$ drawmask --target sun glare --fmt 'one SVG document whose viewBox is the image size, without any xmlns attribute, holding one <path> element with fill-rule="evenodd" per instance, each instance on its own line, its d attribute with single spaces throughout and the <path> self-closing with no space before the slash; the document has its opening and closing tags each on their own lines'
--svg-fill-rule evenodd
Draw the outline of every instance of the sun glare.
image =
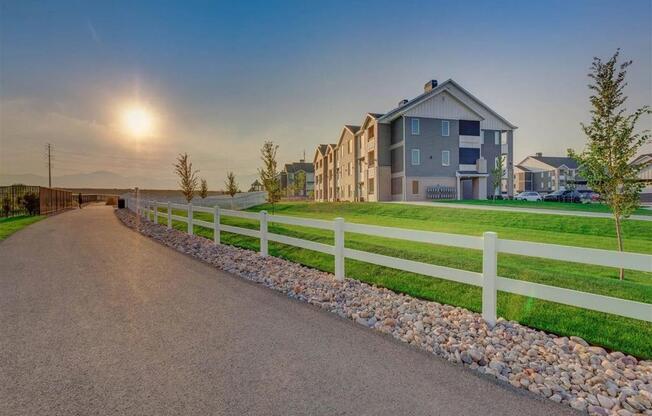
<svg viewBox="0 0 652 416">
<path fill-rule="evenodd" d="M 126 108 L 123 113 L 123 126 L 126 133 L 135 138 L 144 138 L 153 135 L 154 131 L 154 118 L 151 112 L 141 106 L 131 106 L 133 107 Z"/>
</svg>

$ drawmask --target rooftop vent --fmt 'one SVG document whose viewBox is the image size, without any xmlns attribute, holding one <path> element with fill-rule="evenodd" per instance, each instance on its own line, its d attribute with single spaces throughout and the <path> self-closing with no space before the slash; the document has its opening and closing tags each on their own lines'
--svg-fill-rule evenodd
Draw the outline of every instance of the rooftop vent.
<svg viewBox="0 0 652 416">
<path fill-rule="evenodd" d="M 398 107 L 401 107 L 407 104 L 408 102 L 408 100 L 406 99 L 401 100 L 398 104 Z"/>
<path fill-rule="evenodd" d="M 437 80 L 429 80 L 424 86 L 424 91 L 425 93 L 429 92 L 433 89 L 437 87 L 438 83 Z"/>
<path fill-rule="evenodd" d="M 542 157 L 543 153 L 542 155 L 542 152 L 539 152 L 535 153 L 535 156 L 538 157 Z"/>
</svg>

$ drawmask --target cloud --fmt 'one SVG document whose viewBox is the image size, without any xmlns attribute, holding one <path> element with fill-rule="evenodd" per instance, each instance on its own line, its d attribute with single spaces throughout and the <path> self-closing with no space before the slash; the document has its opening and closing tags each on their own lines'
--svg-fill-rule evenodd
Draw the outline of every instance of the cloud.
<svg viewBox="0 0 652 416">
<path fill-rule="evenodd" d="M 95 43 L 101 43 L 101 40 L 95 28 L 90 19 L 86 19 L 86 26 L 87 28 L 90 33 L 91 37 Z"/>
</svg>

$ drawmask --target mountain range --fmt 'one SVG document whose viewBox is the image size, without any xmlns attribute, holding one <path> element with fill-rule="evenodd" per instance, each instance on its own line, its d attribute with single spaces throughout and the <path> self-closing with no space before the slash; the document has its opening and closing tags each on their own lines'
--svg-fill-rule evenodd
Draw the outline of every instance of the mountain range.
<svg viewBox="0 0 652 416">
<path fill-rule="evenodd" d="M 125 176 L 109 171 L 96 171 L 94 172 L 56 176 L 52 178 L 52 187 L 58 187 L 81 188 L 132 188 L 138 186 L 142 188 L 157 189 L 164 189 L 176 187 L 174 181 L 164 180 L 149 177 L 129 176 Z M 48 186 L 48 181 L 47 177 L 33 174 L 22 174 L 10 175 L 2 174 L 0 177 L 0 185 L 3 186 L 15 184 L 20 184 L 40 186 Z"/>
</svg>

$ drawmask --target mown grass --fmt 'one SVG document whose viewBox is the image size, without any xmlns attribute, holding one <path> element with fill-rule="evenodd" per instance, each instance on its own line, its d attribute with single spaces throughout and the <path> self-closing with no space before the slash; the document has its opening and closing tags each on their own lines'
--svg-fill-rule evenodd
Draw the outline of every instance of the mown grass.
<svg viewBox="0 0 652 416">
<path fill-rule="evenodd" d="M 19 216 L 4 218 L 0 218 L 0 241 L 6 239 L 7 237 L 23 228 L 44 218 L 44 216 L 32 216 L 22 215 L 24 216 Z"/>
<path fill-rule="evenodd" d="M 610 213 L 608 206 L 602 203 L 589 203 L 587 204 L 558 202 L 509 200 L 444 200 L 435 202 L 452 203 L 457 203 L 471 205 L 491 206 L 500 207 L 528 208 L 543 209 L 573 211 L 579 211 L 605 213 Z M 637 215 L 645 215 L 652 216 L 652 209 L 639 208 L 633 213 Z"/>
<path fill-rule="evenodd" d="M 282 203 L 273 207 L 262 205 L 251 210 L 265 210 L 281 215 L 331 219 L 340 216 L 352 222 L 472 235 L 480 235 L 485 231 L 494 231 L 503 238 L 607 249 L 616 248 L 614 227 L 609 219 L 569 217 L 550 215 L 480 211 L 390 204 L 356 203 Z M 652 324 L 645 322 L 500 292 L 498 298 L 498 315 L 554 334 L 580 336 L 595 344 L 646 358 L 652 358 Z M 626 281 L 619 281 L 617 269 L 512 255 L 500 254 L 498 272 L 500 276 L 638 301 L 652 304 L 652 273 L 626 271 Z M 471 286 L 346 259 L 346 276 L 421 298 L 463 307 L 477 312 L 481 311 L 481 289 Z M 353 234 L 346 234 L 346 247 L 465 270 L 481 272 L 482 256 L 480 251 Z M 326 271 L 333 272 L 333 256 L 269 242 L 270 254 Z M 626 250 L 652 254 L 652 223 L 628 220 L 624 225 Z M 334 236 L 329 231 L 269 223 L 270 232 L 331 244 Z M 254 250 L 260 249 L 258 239 L 222 232 L 223 243 Z M 257 228 L 259 222 L 223 216 L 222 223 L 248 228 Z M 212 230 L 194 226 L 195 234 L 212 238 Z M 212 214 L 195 213 L 195 218 L 212 221 Z M 174 221 L 174 228 L 186 230 L 187 224 Z M 180 210 L 177 215 L 186 214 Z"/>
</svg>

